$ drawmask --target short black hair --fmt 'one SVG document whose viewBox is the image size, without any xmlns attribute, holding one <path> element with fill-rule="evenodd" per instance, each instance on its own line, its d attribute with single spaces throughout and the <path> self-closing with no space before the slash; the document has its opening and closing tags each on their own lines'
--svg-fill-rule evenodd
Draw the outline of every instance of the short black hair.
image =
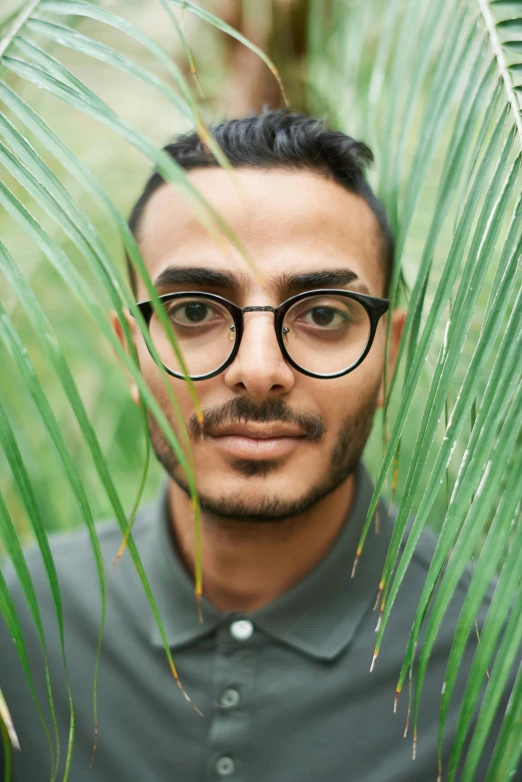
<svg viewBox="0 0 522 782">
<path fill-rule="evenodd" d="M 394 240 L 384 208 L 373 192 L 364 175 L 365 167 L 373 161 L 373 153 L 366 144 L 327 126 L 325 121 L 284 109 L 280 110 L 266 110 L 258 115 L 228 120 L 208 129 L 234 168 L 305 170 L 321 173 L 364 199 L 376 217 L 381 235 L 381 253 L 385 276 L 385 294 L 389 291 L 394 259 Z M 177 137 L 163 149 L 186 171 L 200 168 L 215 167 L 219 163 L 193 130 Z M 131 212 L 128 224 L 136 240 L 143 211 L 150 197 L 166 181 L 157 170 L 152 173 Z M 133 266 L 127 256 L 128 271 L 133 293 L 137 291 L 137 277 Z"/>
</svg>

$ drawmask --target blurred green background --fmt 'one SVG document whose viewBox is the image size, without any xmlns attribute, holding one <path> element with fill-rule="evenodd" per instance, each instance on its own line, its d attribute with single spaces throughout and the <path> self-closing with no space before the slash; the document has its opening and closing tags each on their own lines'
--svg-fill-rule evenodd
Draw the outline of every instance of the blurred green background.
<svg viewBox="0 0 522 782">
<path fill-rule="evenodd" d="M 377 45 L 388 25 L 387 4 L 382 2 L 382 16 L 375 16 L 375 3 L 289 0 L 204 0 L 200 5 L 220 16 L 271 55 L 283 78 L 292 108 L 328 118 L 331 124 L 368 143 L 377 155 L 370 179 L 377 188 L 380 162 L 379 149 L 387 132 L 386 118 L 380 110 L 379 79 L 375 64 Z M 144 466 L 145 438 L 140 413 L 130 400 L 125 374 L 96 326 L 34 244 L 17 227 L 9 216 L 0 211 L 1 235 L 42 304 L 55 329 L 101 443 L 125 509 L 131 509 Z M 238 42 L 186 12 L 176 12 L 196 61 L 201 92 L 190 75 L 183 49 L 160 4 L 154 0 L 116 1 L 102 4 L 139 26 L 176 58 L 198 98 L 205 121 L 210 123 L 283 104 L 276 80 L 262 61 Z M 16 88 L 94 174 L 124 216 L 129 213 L 149 173 L 150 165 L 137 151 L 105 127 L 26 83 Z M 0 393 L 7 408 L 49 531 L 68 529 L 79 523 L 80 515 L 60 462 L 18 372 L 4 348 L 0 346 Z M 58 46 L 46 47 L 119 114 L 160 146 L 191 126 L 161 95 L 109 66 Z M 57 378 L 41 352 L 37 340 L 14 295 L 0 275 L 2 300 L 35 366 L 90 498 L 94 518 L 112 517 L 111 506 L 101 486 L 85 443 Z M 406 282 L 412 284 L 429 223 L 445 149 L 442 142 L 428 172 L 402 261 Z M 432 370 L 444 333 L 445 321 L 436 334 L 402 442 L 397 499 L 401 491 L 424 406 Z M 48 156 L 46 160 L 92 220 L 123 270 L 123 251 L 111 220 L 95 206 L 73 178 Z M 74 20 L 75 27 L 163 76 L 153 57 L 129 38 L 92 20 Z M 23 540 L 31 539 L 30 528 L 4 458 L 0 453 L 0 487 Z M 455 389 L 459 388 L 478 334 L 489 288 L 486 282 L 455 379 Z M 449 492 L 465 448 L 457 446 L 448 470 L 447 486 L 442 484 L 431 522 L 436 529 L 442 521 Z M 379 466 L 382 444 L 382 427 L 379 415 L 364 458 L 373 474 Z M 427 300 L 428 307 L 451 236 L 439 240 Z M 63 235 L 61 244 L 85 277 L 86 285 L 96 286 L 71 242 Z M 164 474 L 153 458 L 147 479 L 145 499 L 155 493 Z M 423 110 L 420 100 L 406 147 L 405 161 L 413 152 Z M 55 238 L 58 229 L 25 195 L 23 200 Z M 3 0 L 1 17 L 20 4 Z M 22 188 L 6 176 L 7 182 L 19 196 Z M 100 290 L 100 298 L 108 314 L 111 305 Z M 431 458 L 427 460 L 423 481 L 428 480 Z M 441 419 L 438 437 L 443 437 L 444 423 Z M 392 36 L 389 46 L 400 45 Z M 415 502 L 423 496 L 421 485 Z"/>
</svg>

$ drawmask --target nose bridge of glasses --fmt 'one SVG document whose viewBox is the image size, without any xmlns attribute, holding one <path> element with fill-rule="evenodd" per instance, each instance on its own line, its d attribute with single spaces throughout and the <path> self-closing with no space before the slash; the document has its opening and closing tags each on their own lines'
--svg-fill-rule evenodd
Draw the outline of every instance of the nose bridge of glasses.
<svg viewBox="0 0 522 782">
<path fill-rule="evenodd" d="M 259 312 L 271 312 L 276 313 L 276 308 L 269 306 L 248 306 L 240 309 L 242 313 L 254 311 Z"/>
<path fill-rule="evenodd" d="M 258 305 L 253 305 L 248 307 L 240 308 L 240 310 L 243 316 L 245 312 L 265 312 L 274 314 L 274 318 L 273 323 L 276 324 L 275 316 L 277 312 L 277 308 L 272 306 L 264 305 L 266 306 Z M 254 329 L 255 334 L 259 334 L 258 330 Z"/>
</svg>

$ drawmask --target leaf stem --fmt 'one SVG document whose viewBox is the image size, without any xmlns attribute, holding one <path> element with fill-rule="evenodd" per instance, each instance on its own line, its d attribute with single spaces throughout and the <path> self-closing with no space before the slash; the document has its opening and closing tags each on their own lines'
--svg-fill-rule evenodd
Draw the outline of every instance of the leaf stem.
<svg viewBox="0 0 522 782">
<path fill-rule="evenodd" d="M 41 0 L 31 0 L 15 19 L 9 31 L 6 35 L 0 42 L 0 55 L 1 57 L 16 36 L 18 32 L 25 23 Z"/>
<path fill-rule="evenodd" d="M 522 144 L 522 114 L 509 72 L 500 40 L 497 32 L 495 23 L 489 6 L 487 0 L 478 0 L 478 4 L 484 20 L 491 43 L 493 51 L 498 63 L 501 75 L 514 116 L 516 127 Z"/>
</svg>

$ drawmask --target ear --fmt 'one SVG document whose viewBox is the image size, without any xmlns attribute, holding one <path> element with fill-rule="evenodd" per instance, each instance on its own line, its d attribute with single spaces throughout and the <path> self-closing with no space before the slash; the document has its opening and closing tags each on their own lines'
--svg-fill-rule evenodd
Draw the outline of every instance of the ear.
<svg viewBox="0 0 522 782">
<path fill-rule="evenodd" d="M 391 313 L 390 320 L 390 337 L 388 355 L 388 384 L 394 375 L 397 356 L 403 331 L 406 318 L 406 311 L 402 309 L 396 309 Z M 382 408 L 384 404 L 384 372 L 377 400 L 376 408 Z"/>
<path fill-rule="evenodd" d="M 111 310 L 110 317 L 111 325 L 117 337 L 124 349 L 126 353 L 130 355 L 129 349 L 122 324 L 116 312 Z M 129 373 L 126 372 L 129 385 L 131 398 L 134 403 L 139 407 L 140 401 L 139 389 Z M 132 339 L 136 346 L 136 340 L 135 340 L 137 325 L 134 319 L 127 310 L 123 310 L 124 316 L 129 328 Z"/>
</svg>

